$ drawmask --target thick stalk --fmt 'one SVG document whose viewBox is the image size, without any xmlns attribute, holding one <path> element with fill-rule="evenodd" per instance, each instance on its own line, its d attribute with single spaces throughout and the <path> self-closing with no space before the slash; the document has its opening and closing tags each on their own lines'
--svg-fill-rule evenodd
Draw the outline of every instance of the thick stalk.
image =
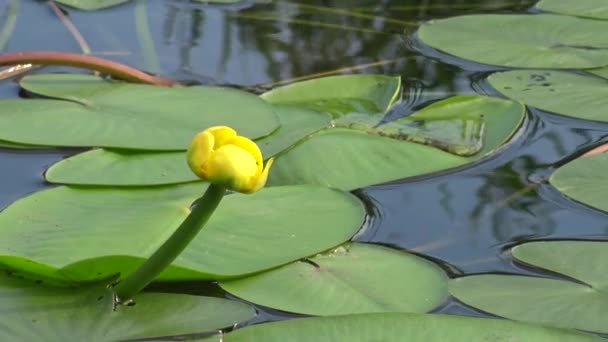
<svg viewBox="0 0 608 342">
<path fill-rule="evenodd" d="M 225 193 L 226 189 L 220 185 L 210 184 L 204 195 L 199 200 L 190 213 L 178 228 L 156 251 L 133 272 L 114 287 L 117 304 L 126 303 L 150 283 L 167 267 L 175 260 L 198 233 L 208 220 L 219 204 Z"/>
<path fill-rule="evenodd" d="M 105 59 L 88 55 L 64 52 L 52 51 L 24 51 L 22 52 L 16 52 L 0 54 L 0 66 L 24 64 L 57 65 L 75 67 L 98 71 L 129 82 L 144 83 L 163 86 L 172 86 L 178 83 L 174 80 L 161 78 L 152 76 L 132 67 Z"/>
</svg>

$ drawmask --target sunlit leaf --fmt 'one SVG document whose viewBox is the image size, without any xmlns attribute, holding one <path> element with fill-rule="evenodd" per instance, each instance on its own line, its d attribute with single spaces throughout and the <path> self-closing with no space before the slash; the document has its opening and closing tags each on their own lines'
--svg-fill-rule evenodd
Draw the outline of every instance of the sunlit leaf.
<svg viewBox="0 0 608 342">
<path fill-rule="evenodd" d="M 429 141 L 427 145 L 371 134 L 355 130 L 334 128 L 324 130 L 311 136 L 287 152 L 279 156 L 274 165 L 269 180 L 270 185 L 297 184 L 320 184 L 348 190 L 379 183 L 445 170 L 477 160 L 499 149 L 514 133 L 524 119 L 525 111 L 520 103 L 482 96 L 456 96 L 433 104 L 410 116 L 408 120 L 415 121 L 436 120 L 442 117 L 454 118 L 458 120 L 470 118 L 480 121 L 484 126 L 483 146 L 480 152 L 470 157 L 464 157 L 449 153 L 433 146 L 434 141 Z"/>
<path fill-rule="evenodd" d="M 517 70 L 492 74 L 488 79 L 491 85 L 500 92 L 514 99 L 544 110 L 587 120 L 608 121 L 608 113 L 606 109 L 608 105 L 608 81 L 596 77 L 586 76 L 565 72 L 542 70 Z"/>
<path fill-rule="evenodd" d="M 197 333 L 221 329 L 252 318 L 255 314 L 253 308 L 242 303 L 218 298 L 176 294 L 152 293 L 143 293 L 136 296 L 136 306 L 120 306 L 113 310 L 113 299 L 111 291 L 104 284 L 90 286 L 83 288 L 44 288 L 2 276 L 0 280 L 0 295 L 2 299 L 0 327 L 0 341 L 121 341 L 125 340 Z"/>
<path fill-rule="evenodd" d="M 0 139 L 25 144 L 60 146 L 96 146 L 151 150 L 185 150 L 196 133 L 212 125 L 228 125 L 237 130 L 239 134 L 253 138 L 258 138 L 269 134 L 277 128 L 279 123 L 272 107 L 252 94 L 232 89 L 213 87 L 164 87 L 105 81 L 94 76 L 53 74 L 49 75 L 28 76 L 20 83 L 24 88 L 35 93 L 63 99 L 10 99 L 0 100 Z"/>
<path fill-rule="evenodd" d="M 320 78 L 304 81 L 277 88 L 260 96 L 272 104 L 287 104 L 307 107 L 331 114 L 335 117 L 352 112 L 385 113 L 399 96 L 400 86 L 400 77 L 394 77 L 379 75 L 344 75 Z"/>
<path fill-rule="evenodd" d="M 422 258 L 406 253 L 379 246 L 356 243 L 350 243 L 314 257 L 308 261 L 300 261 L 263 273 L 242 279 L 222 282 L 219 284 L 227 291 L 250 302 L 280 310 L 312 315 L 332 315 L 379 312 L 426 312 L 441 303 L 447 294 L 447 277 L 440 267 Z"/>
<path fill-rule="evenodd" d="M 535 5 L 539 9 L 545 11 L 590 18 L 599 19 L 608 19 L 608 5 L 605 0 L 579 0 L 575 1 L 569 0 L 541 0 Z"/>
<path fill-rule="evenodd" d="M 462 16 L 430 21 L 420 27 L 418 34 L 422 41 L 439 50 L 455 56 L 485 64 L 514 67 L 539 68 L 590 68 L 608 65 L 608 35 L 602 33 L 608 32 L 608 22 L 565 16 L 548 14 L 536 15 L 507 15 L 488 14 Z"/>
<path fill-rule="evenodd" d="M 19 200 L 0 212 L 0 262 L 9 268 L 65 282 L 94 280 L 118 273 L 127 274 L 153 252 L 178 226 L 188 213 L 189 206 L 206 188 L 201 182 L 178 186 L 145 188 L 106 188 L 102 189 L 59 187 L 39 192 Z M 254 195 L 232 194 L 226 197 L 205 227 L 168 270 L 158 280 L 213 279 L 234 277 L 269 269 L 325 250 L 349 240 L 360 227 L 364 216 L 363 206 L 353 195 L 322 187 L 312 186 L 290 186 L 264 189 Z"/>
<path fill-rule="evenodd" d="M 376 313 L 340 316 L 305 318 L 256 325 L 237 330 L 221 337 L 212 337 L 205 341 L 223 341 L 227 342 L 250 341 L 280 342 L 291 340 L 300 342 L 337 341 L 365 342 L 378 341 L 437 342 L 454 341 L 481 342 L 515 341 L 540 342 L 568 341 L 572 342 L 593 341 L 602 342 L 602 338 L 570 330 L 552 328 L 503 320 L 441 315 L 394 313 Z"/>
<path fill-rule="evenodd" d="M 500 274 L 491 274 L 467 276 L 450 281 L 450 292 L 461 301 L 484 311 L 511 319 L 604 333 L 608 332 L 608 261 L 608 242 L 574 241 L 542 241 L 522 244 L 513 249 L 513 256 L 526 264 L 536 266 L 566 275 L 580 282 L 575 282 L 571 280 Z"/>
<path fill-rule="evenodd" d="M 608 212 L 608 181 L 608 175 L 606 171 L 608 168 L 608 153 L 600 153 L 594 155 L 581 157 L 574 160 L 559 168 L 550 178 L 550 183 L 567 196 L 575 200 L 595 208 Z"/>
</svg>

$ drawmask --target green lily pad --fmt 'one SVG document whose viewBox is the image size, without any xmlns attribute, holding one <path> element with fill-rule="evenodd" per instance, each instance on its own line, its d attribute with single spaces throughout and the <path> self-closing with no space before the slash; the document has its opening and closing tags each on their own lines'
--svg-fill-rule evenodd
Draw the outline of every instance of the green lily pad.
<svg viewBox="0 0 608 342">
<path fill-rule="evenodd" d="M 35 275 L 65 282 L 92 281 L 118 273 L 125 274 L 130 272 L 156 249 L 178 226 L 188 213 L 189 206 L 206 188 L 201 182 L 175 186 L 144 188 L 85 188 L 59 187 L 39 192 L 15 202 L 0 213 L 0 263 L 11 269 L 23 271 L 26 278 Z M 241 276 L 271 268 L 321 252 L 349 240 L 361 226 L 364 216 L 363 206 L 354 195 L 327 188 L 314 186 L 291 186 L 264 189 L 254 195 L 232 194 L 226 197 L 205 227 L 168 270 L 162 273 L 158 280 L 220 279 Z"/>
<path fill-rule="evenodd" d="M 492 74 L 488 79 L 491 85 L 500 92 L 509 97 L 535 107 L 556 113 L 589 120 L 608 121 L 608 114 L 605 110 L 608 106 L 608 81 L 595 77 L 585 76 L 564 72 L 536 70 L 516 70 Z"/>
<path fill-rule="evenodd" d="M 357 243 L 349 243 L 326 253 L 318 255 L 306 261 L 298 261 L 280 268 L 242 279 L 221 282 L 220 286 L 229 292 L 250 302 L 280 310 L 311 315 L 334 315 L 379 312 L 426 312 L 438 305 L 444 300 L 447 294 L 447 276 L 440 267 L 422 258 L 410 254 L 380 246 Z"/>
<path fill-rule="evenodd" d="M 232 326 L 233 324 L 247 320 L 255 316 L 253 308 L 242 303 L 223 299 L 179 294 L 143 293 L 136 296 L 136 306 L 119 306 L 113 312 L 113 296 L 104 284 L 77 288 L 43 288 L 2 276 L 0 280 L 0 294 L 2 301 L 0 328 L 0 340 L 7 341 L 122 341 L 126 340 L 198 333 Z"/>
<path fill-rule="evenodd" d="M 605 0 L 579 0 L 575 1 L 569 0 L 542 0 L 535 5 L 540 10 L 557 13 L 597 19 L 608 19 L 608 5 Z"/>
<path fill-rule="evenodd" d="M 149 153 L 134 151 L 98 149 L 82 153 L 59 162 L 50 167 L 45 174 L 46 181 L 54 183 L 97 185 L 140 186 L 170 184 L 189 182 L 198 180 L 187 165 L 185 152 L 171 152 Z M 330 124 L 330 117 L 326 114 L 296 107 L 276 105 L 276 111 L 281 123 L 281 127 L 271 135 L 256 141 L 260 147 L 265 158 L 270 157 L 289 147 L 304 137 Z"/>
<path fill-rule="evenodd" d="M 0 139 L 16 143 L 55 146 L 95 146 L 150 150 L 185 150 L 196 133 L 212 125 L 227 125 L 233 127 L 242 135 L 252 138 L 267 136 L 278 127 L 279 123 L 272 107 L 252 94 L 232 89 L 212 87 L 163 87 L 106 81 L 93 76 L 53 74 L 49 75 L 28 76 L 21 83 L 25 89 L 43 95 L 61 98 L 61 100 L 47 99 L 14 99 L 0 100 L 0 105 L 3 110 L 0 116 Z"/>
<path fill-rule="evenodd" d="M 47 149 L 50 148 L 46 146 L 34 145 L 29 145 L 16 143 L 5 141 L 1 141 L 0 139 L 0 148 L 21 149 L 23 150 L 28 149 Z"/>
<path fill-rule="evenodd" d="M 336 117 L 352 112 L 375 113 L 383 113 L 389 109 L 399 96 L 401 85 L 400 77 L 395 77 L 380 75 L 341 75 L 314 79 L 295 83 L 290 85 L 274 89 L 261 95 L 262 98 L 273 104 L 286 104 L 309 108 L 331 114 Z"/>
<path fill-rule="evenodd" d="M 430 21 L 420 27 L 418 34 L 422 41 L 437 49 L 455 56 L 485 64 L 513 67 L 536 68 L 590 68 L 608 65 L 608 35 L 603 33 L 608 31 L 608 22 L 565 16 L 548 14 L 536 15 L 488 15 L 470 15 Z"/>
<path fill-rule="evenodd" d="M 574 342 L 593 341 L 602 342 L 602 338 L 570 330 L 552 328 L 503 320 L 477 318 L 456 316 L 400 313 L 373 313 L 341 316 L 305 318 L 256 325 L 236 330 L 221 337 L 213 337 L 206 340 L 231 342 L 248 341 L 282 342 L 288 340 L 303 342 L 330 341 L 368 342 L 375 341 L 441 342 L 448 341 L 486 342 L 513 341 L 542 342 L 565 341 Z"/>
<path fill-rule="evenodd" d="M 289 148 L 305 137 L 323 128 L 331 126 L 331 119 L 328 114 L 307 109 L 295 106 L 283 105 L 275 105 L 275 110 L 280 122 L 280 128 L 271 135 L 260 139 L 256 141 L 261 150 L 264 157 L 267 158 L 276 155 Z"/>
<path fill-rule="evenodd" d="M 136 151 L 99 149 L 91 150 L 63 160 L 51 166 L 45 173 L 46 180 L 52 183 L 89 185 L 142 186 L 185 183 L 200 180 L 190 169 L 186 164 L 186 152 L 156 152 L 144 153 Z"/>
<path fill-rule="evenodd" d="M 606 195 L 608 192 L 608 176 L 605 171 L 608 169 L 608 153 L 601 153 L 593 155 L 580 157 L 566 164 L 553 173 L 550 178 L 550 183 L 561 192 L 573 199 L 595 208 L 608 212 L 608 202 Z"/>
<path fill-rule="evenodd" d="M 349 190 L 375 184 L 452 168 L 477 160 L 495 151 L 507 142 L 521 124 L 525 116 L 525 109 L 520 103 L 482 96 L 456 96 L 433 104 L 410 116 L 407 120 L 414 121 L 431 121 L 453 116 L 457 117 L 482 119 L 485 129 L 482 147 L 478 154 L 468 157 L 458 156 L 430 146 L 348 129 L 333 128 L 318 132 L 278 157 L 269 176 L 269 184 L 274 185 L 297 184 L 319 184 Z"/>
<path fill-rule="evenodd" d="M 599 68 L 595 69 L 587 70 L 586 71 L 602 77 L 608 79 L 608 67 L 603 67 L 605 68 Z"/>
<path fill-rule="evenodd" d="M 451 280 L 449 285 L 450 291 L 455 297 L 467 304 L 490 313 L 512 319 L 603 333 L 608 333 L 608 262 L 608 243 L 587 241 L 543 241 L 523 244 L 514 248 L 513 255 L 522 262 L 564 274 L 580 282 L 566 280 L 514 275 L 492 274 L 468 276 Z"/>
</svg>

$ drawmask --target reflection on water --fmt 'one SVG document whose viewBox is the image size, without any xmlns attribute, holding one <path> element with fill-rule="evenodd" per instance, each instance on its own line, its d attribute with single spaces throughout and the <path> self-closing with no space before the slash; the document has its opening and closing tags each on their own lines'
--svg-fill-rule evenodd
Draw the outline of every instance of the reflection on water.
<svg viewBox="0 0 608 342">
<path fill-rule="evenodd" d="M 419 22 L 458 14 L 528 12 L 535 0 L 322 0 L 294 2 L 245 0 L 239 5 L 215 5 L 194 3 L 184 0 L 158 1 L 135 0 L 123 6 L 93 13 L 68 10 L 68 16 L 89 44 L 94 55 L 110 58 L 164 76 L 197 83 L 243 86 L 254 86 L 257 90 L 310 77 L 344 73 L 376 73 L 402 76 L 404 85 L 403 103 L 388 115 L 390 120 L 401 117 L 424 105 L 451 95 L 471 93 L 496 94 L 483 80 L 492 67 L 474 64 L 444 55 L 421 44 L 414 33 Z M 591 124 L 532 110 L 526 132 L 501 154 L 455 173 L 370 187 L 357 192 L 371 204 L 369 227 L 357 236 L 357 240 L 375 242 L 417 251 L 450 264 L 460 272 L 513 271 L 515 266 L 501 251 L 515 243 L 533 238 L 597 238 L 608 234 L 606 216 L 565 198 L 546 183 L 547 175 L 570 155 L 600 140 L 608 140 L 608 125 Z M 11 0 L 0 3 L 0 50 L 62 50 L 80 52 L 80 47 L 66 28 L 56 17 L 45 2 Z M 44 186 L 41 178 L 44 168 L 65 154 L 61 152 L 11 152 L 0 149 L 0 207 Z M 479 315 L 452 302 L 437 311 L 472 315 Z M 4 81 L 0 83 L 0 97 L 15 97 L 17 93 L 15 84 Z M 268 311 L 262 320 L 286 318 L 283 314 Z"/>
</svg>

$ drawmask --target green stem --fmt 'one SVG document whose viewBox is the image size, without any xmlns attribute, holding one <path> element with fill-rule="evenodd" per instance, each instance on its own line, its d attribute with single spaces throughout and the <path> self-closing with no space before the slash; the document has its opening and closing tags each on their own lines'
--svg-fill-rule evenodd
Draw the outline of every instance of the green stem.
<svg viewBox="0 0 608 342">
<path fill-rule="evenodd" d="M 208 220 L 219 204 L 225 193 L 226 189 L 220 185 L 210 184 L 204 195 L 199 200 L 190 213 L 178 228 L 156 251 L 133 272 L 115 286 L 116 304 L 126 303 L 150 283 L 167 267 L 175 260 L 198 233 Z"/>
</svg>

